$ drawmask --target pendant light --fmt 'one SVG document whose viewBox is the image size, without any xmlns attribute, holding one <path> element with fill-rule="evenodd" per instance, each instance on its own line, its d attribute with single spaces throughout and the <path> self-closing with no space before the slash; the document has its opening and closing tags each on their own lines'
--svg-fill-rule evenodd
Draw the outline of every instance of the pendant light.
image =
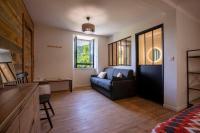
<svg viewBox="0 0 200 133">
<path fill-rule="evenodd" d="M 86 17 L 86 20 L 89 22 L 82 24 L 82 31 L 87 34 L 91 34 L 91 33 L 95 32 L 95 25 L 90 23 L 89 24 L 90 17 L 88 17 L 90 16 Z"/>
</svg>

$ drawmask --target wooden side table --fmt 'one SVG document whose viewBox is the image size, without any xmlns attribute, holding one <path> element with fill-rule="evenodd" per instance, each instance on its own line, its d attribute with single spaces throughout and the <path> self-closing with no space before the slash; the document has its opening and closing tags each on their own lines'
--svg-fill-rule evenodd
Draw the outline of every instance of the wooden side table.
<svg viewBox="0 0 200 133">
<path fill-rule="evenodd" d="M 40 84 L 46 84 L 50 82 L 69 82 L 69 88 L 71 93 L 72 91 L 72 80 L 70 79 L 60 79 L 56 80 L 51 80 L 37 81 L 34 82 L 38 82 Z"/>
</svg>

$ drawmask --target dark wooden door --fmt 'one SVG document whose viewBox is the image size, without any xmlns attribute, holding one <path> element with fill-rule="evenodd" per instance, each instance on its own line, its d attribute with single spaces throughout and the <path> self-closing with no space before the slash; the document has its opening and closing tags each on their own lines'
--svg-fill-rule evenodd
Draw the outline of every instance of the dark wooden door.
<svg viewBox="0 0 200 133">
<path fill-rule="evenodd" d="M 28 72 L 28 81 L 31 82 L 33 78 L 33 58 L 32 54 L 33 48 L 33 33 L 32 29 L 28 27 L 28 24 L 27 26 L 25 22 L 24 21 L 23 32 L 23 70 L 24 72 Z"/>
<path fill-rule="evenodd" d="M 136 35 L 136 39 L 137 59 L 137 77 L 138 89 L 138 94 L 143 97 L 149 99 L 158 103 L 163 104 L 163 96 L 164 98 L 163 89 L 163 39 L 163 25 L 160 25 L 144 31 L 137 34 Z"/>
</svg>

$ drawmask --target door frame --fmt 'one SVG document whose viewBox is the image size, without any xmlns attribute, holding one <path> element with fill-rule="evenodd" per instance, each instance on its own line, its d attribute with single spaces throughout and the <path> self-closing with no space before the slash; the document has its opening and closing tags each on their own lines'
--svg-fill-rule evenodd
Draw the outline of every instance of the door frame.
<svg viewBox="0 0 200 133">
<path fill-rule="evenodd" d="M 34 73 L 34 32 L 33 27 L 29 25 L 28 21 L 27 21 L 24 13 L 23 12 L 22 19 L 22 71 L 24 72 L 25 67 L 24 64 L 24 45 L 25 35 L 24 35 L 25 33 L 24 32 L 26 27 L 31 33 L 31 51 L 30 49 L 31 53 L 31 81 L 28 82 L 32 82 L 33 81 Z"/>
<path fill-rule="evenodd" d="M 138 82 L 138 78 L 137 76 L 139 72 L 139 35 L 155 30 L 159 28 L 161 28 L 162 34 L 162 91 L 163 103 L 164 105 L 164 24 L 160 24 L 158 25 L 153 27 L 137 33 L 135 35 L 135 46 L 136 50 L 135 54 L 136 58 L 136 80 L 137 88 L 139 88 Z"/>
</svg>

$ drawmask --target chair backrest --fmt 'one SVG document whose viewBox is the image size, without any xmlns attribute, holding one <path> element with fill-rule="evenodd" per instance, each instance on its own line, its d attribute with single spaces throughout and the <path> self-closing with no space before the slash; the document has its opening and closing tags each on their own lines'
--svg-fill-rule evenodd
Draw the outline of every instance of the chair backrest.
<svg viewBox="0 0 200 133">
<path fill-rule="evenodd" d="M 21 84 L 28 83 L 28 79 L 27 76 L 28 78 L 28 73 L 26 72 L 20 72 L 22 73 L 17 73 L 16 75 L 18 84 Z"/>
</svg>

